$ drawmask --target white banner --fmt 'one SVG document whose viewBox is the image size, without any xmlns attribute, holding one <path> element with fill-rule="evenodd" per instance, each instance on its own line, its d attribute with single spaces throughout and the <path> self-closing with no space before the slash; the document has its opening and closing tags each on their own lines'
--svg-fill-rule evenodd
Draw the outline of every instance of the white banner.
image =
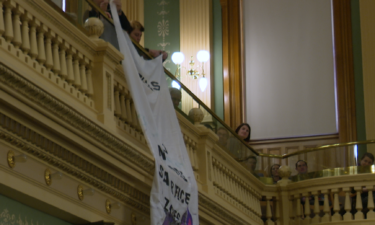
<svg viewBox="0 0 375 225">
<path fill-rule="evenodd" d="M 138 118 L 155 159 L 155 169 L 154 180 L 151 192 L 150 202 L 151 206 L 151 225 L 167 225 L 172 224 L 191 225 L 195 225 L 199 224 L 198 215 L 198 191 L 192 167 L 188 156 L 179 125 L 166 82 L 162 62 L 162 57 L 160 56 L 153 60 L 144 60 L 138 53 L 131 41 L 127 33 L 122 30 L 115 6 L 111 0 L 111 9 L 121 53 L 125 56 L 122 63 L 128 85 L 133 98 Z"/>
</svg>

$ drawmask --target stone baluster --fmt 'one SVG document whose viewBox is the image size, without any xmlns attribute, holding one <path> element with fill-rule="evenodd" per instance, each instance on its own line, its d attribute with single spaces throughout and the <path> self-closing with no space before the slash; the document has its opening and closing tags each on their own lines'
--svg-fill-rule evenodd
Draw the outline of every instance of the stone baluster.
<svg viewBox="0 0 375 225">
<path fill-rule="evenodd" d="M 29 21 L 31 21 L 33 17 L 32 17 L 30 13 L 26 12 L 21 16 L 22 24 L 22 43 L 21 48 L 24 54 L 25 54 L 29 53 L 30 49 L 30 44 L 29 27 Z"/>
<path fill-rule="evenodd" d="M 87 65 L 87 90 L 86 94 L 89 98 L 90 97 L 94 94 L 93 84 L 92 73 L 92 67 L 91 60 Z"/>
<path fill-rule="evenodd" d="M 273 203 L 275 210 L 274 209 L 275 213 L 275 217 L 274 215 L 275 220 L 275 224 L 279 225 L 280 223 L 281 225 L 281 219 L 280 221 L 281 214 L 280 210 L 281 206 L 280 202 L 277 196 L 275 199 L 274 197 L 274 205 Z"/>
<path fill-rule="evenodd" d="M 52 38 L 55 38 L 56 36 L 55 32 L 54 32 L 49 29 L 49 30 L 50 31 L 46 32 L 45 39 L 45 43 L 46 59 L 45 66 L 48 70 L 52 69 L 54 60 L 53 61 L 52 48 Z"/>
<path fill-rule="evenodd" d="M 319 195 L 317 191 L 313 191 L 315 192 L 312 192 L 312 194 L 315 200 L 314 203 L 314 216 L 311 220 L 312 225 L 313 224 L 316 224 L 320 222 L 320 214 L 319 199 Z"/>
<path fill-rule="evenodd" d="M 29 21 L 33 20 L 32 19 L 32 17 L 30 13 L 26 12 L 21 16 L 22 24 L 22 42 L 21 49 L 23 50 L 24 54 L 28 54 L 28 53 L 30 50 L 30 45 L 29 28 Z"/>
<path fill-rule="evenodd" d="M 60 65 L 61 69 L 59 73 L 62 79 L 66 80 L 68 76 L 68 69 L 67 62 L 68 58 L 66 54 L 67 50 L 69 50 L 70 47 L 69 44 L 64 41 L 63 41 L 60 46 L 60 54 L 59 52 L 60 58 Z M 71 58 L 71 55 L 70 56 Z"/>
<path fill-rule="evenodd" d="M 134 123 L 133 121 L 134 125 L 134 129 L 135 127 L 138 131 L 140 128 L 139 123 L 136 112 L 134 102 L 132 102 L 131 107 L 132 112 L 132 116 Z"/>
<path fill-rule="evenodd" d="M 225 169 L 221 163 L 220 164 L 220 173 L 221 177 L 220 175 L 222 186 L 222 190 L 224 198 L 227 199 L 227 187 L 226 178 Z"/>
<path fill-rule="evenodd" d="M 310 203 L 310 197 L 308 193 L 303 193 L 303 197 L 305 198 L 305 201 L 303 206 L 304 212 L 302 212 L 304 218 L 303 223 L 304 224 L 310 224 L 310 218 L 311 220 L 310 216 L 311 212 Z M 319 200 L 317 199 L 315 199 L 315 202 Z"/>
<path fill-rule="evenodd" d="M 76 52 L 76 50 L 72 47 L 71 47 L 67 49 L 67 55 L 66 59 L 67 67 L 67 75 L 66 79 L 71 85 L 74 81 L 74 77 L 73 60 L 73 56 Z"/>
<path fill-rule="evenodd" d="M 260 203 L 261 197 L 259 194 L 255 193 L 253 189 L 252 188 L 252 193 L 254 197 L 255 201 L 255 205 L 254 207 L 256 208 L 257 212 L 257 216 L 260 218 L 262 214 L 261 209 Z"/>
<path fill-rule="evenodd" d="M 186 138 L 186 142 L 185 140 L 188 155 L 190 160 L 191 166 L 192 164 L 193 171 L 194 169 L 194 161 L 192 147 L 192 141 L 187 135 Z"/>
<path fill-rule="evenodd" d="M 300 195 L 297 195 L 297 198 L 295 198 L 296 203 L 295 207 L 296 205 L 296 218 L 295 220 L 296 224 L 301 224 L 303 215 L 302 212 L 302 205 L 300 201 L 301 199 Z"/>
<path fill-rule="evenodd" d="M 375 212 L 373 211 L 374 209 L 373 193 L 374 187 L 372 185 L 366 187 L 368 191 L 368 203 L 367 207 L 369 211 L 367 213 L 367 219 L 375 219 Z"/>
<path fill-rule="evenodd" d="M 244 181 L 240 180 L 237 176 L 235 177 L 237 181 L 237 189 L 238 187 L 237 195 L 239 196 L 237 196 L 239 204 L 240 204 L 242 209 L 246 211 L 247 211 L 247 208 L 244 202 L 245 199 L 243 193 L 243 182 Z"/>
<path fill-rule="evenodd" d="M 197 153 L 196 146 L 197 148 L 196 143 L 197 142 L 193 142 L 193 147 L 192 151 L 193 149 L 194 164 L 194 170 L 197 170 L 195 171 L 199 170 L 199 165 L 197 155 Z"/>
<path fill-rule="evenodd" d="M 11 1 L 8 1 L 4 4 L 5 8 L 4 23 L 5 21 L 5 31 L 4 36 L 7 42 L 10 43 L 13 39 L 14 37 L 12 19 L 12 10 L 16 5 L 16 4 L 13 0 L 9 0 Z"/>
<path fill-rule="evenodd" d="M 77 89 L 81 89 L 80 88 L 82 84 L 81 76 L 80 71 L 80 66 L 79 62 L 83 60 L 83 54 L 77 51 L 75 55 L 74 56 L 73 69 L 74 67 L 74 79 L 73 84 Z"/>
<path fill-rule="evenodd" d="M 120 98 L 119 93 L 119 89 L 118 85 L 115 85 L 114 89 L 115 91 L 114 97 L 115 103 L 114 113 L 116 117 L 119 117 L 121 114 Z"/>
<path fill-rule="evenodd" d="M 322 223 L 326 222 L 330 222 L 331 220 L 331 214 L 329 205 L 328 190 L 322 190 L 321 193 L 324 194 L 324 208 L 323 206 L 324 215 L 321 219 L 321 221 Z"/>
<path fill-rule="evenodd" d="M 332 222 L 336 221 L 340 221 L 342 220 L 342 216 L 339 213 L 340 209 L 339 202 L 339 197 L 338 195 L 339 189 L 335 188 L 330 191 L 334 193 L 333 206 L 334 215 L 332 217 Z"/>
<path fill-rule="evenodd" d="M 290 207 L 289 214 L 289 224 L 295 224 L 296 218 L 296 210 L 293 209 L 296 209 L 294 197 L 293 199 L 293 195 L 291 195 L 289 199 L 289 209 Z"/>
<path fill-rule="evenodd" d="M 266 199 L 266 219 L 267 217 L 266 224 L 268 225 L 272 225 L 276 224 L 272 221 L 272 212 L 270 203 L 272 199 L 272 197 L 267 196 Z"/>
<path fill-rule="evenodd" d="M 126 103 L 125 95 L 126 95 L 124 86 L 122 90 L 121 89 L 120 100 L 121 114 L 120 118 L 126 122 L 127 122 L 127 118 Z"/>
<path fill-rule="evenodd" d="M 14 37 L 12 41 L 13 45 L 17 48 L 18 48 L 21 46 L 22 42 L 20 19 L 20 14 L 22 14 L 25 12 L 23 8 L 18 5 L 13 9 L 13 27 Z"/>
<path fill-rule="evenodd" d="M 218 185 L 219 187 L 218 182 L 217 167 L 217 162 L 215 158 L 212 158 L 212 162 L 213 174 L 213 184 L 214 190 L 216 194 L 219 194 L 218 189 Z"/>
<path fill-rule="evenodd" d="M 231 198 L 229 196 L 229 192 L 230 188 L 229 187 L 228 176 L 228 172 L 227 168 L 223 167 L 225 166 L 221 164 L 223 168 L 222 170 L 223 172 L 223 182 L 224 190 L 223 190 L 225 194 L 225 199 L 230 202 L 231 202 Z"/>
<path fill-rule="evenodd" d="M 130 99 L 131 101 L 130 96 L 129 94 L 126 99 L 126 107 L 128 118 L 128 122 L 130 126 L 133 126 L 133 121 L 131 112 L 130 103 Z"/>
<path fill-rule="evenodd" d="M 5 14 L 3 10 L 3 5 L 4 7 L 3 2 L 6 0 L 0 0 L 0 36 L 4 33 L 5 29 L 4 20 L 4 14 Z"/>
<path fill-rule="evenodd" d="M 32 59 L 34 60 L 38 57 L 38 53 L 37 36 L 37 31 L 36 31 L 38 26 L 40 26 L 40 22 L 36 19 L 34 17 L 34 19 L 30 21 L 30 51 L 29 53 Z"/>
<path fill-rule="evenodd" d="M 87 76 L 86 67 L 89 62 L 89 60 L 85 57 L 84 56 L 80 62 L 80 67 L 81 81 L 81 85 L 80 89 L 83 93 L 87 93 L 88 88 L 87 81 Z"/>
<path fill-rule="evenodd" d="M 62 38 L 56 35 L 54 39 L 53 40 L 53 45 L 52 49 L 53 55 L 53 65 L 52 69 L 54 73 L 59 74 L 61 70 L 60 62 L 59 47 L 59 46 L 62 42 Z"/>
<path fill-rule="evenodd" d="M 361 195 L 362 187 L 356 186 L 358 187 L 354 187 L 354 189 L 356 192 L 356 207 L 357 211 L 354 215 L 354 220 L 360 220 L 364 219 L 364 215 L 362 211 L 362 200 Z"/>
<path fill-rule="evenodd" d="M 351 205 L 350 192 L 350 188 L 343 188 L 343 190 L 345 193 L 345 205 L 344 210 L 345 208 L 346 212 L 343 217 L 344 222 L 345 221 L 349 221 L 353 220 L 353 216 L 350 211 L 351 209 Z"/>
<path fill-rule="evenodd" d="M 232 178 L 234 186 L 234 198 L 239 206 L 239 207 L 243 208 L 242 207 L 241 203 L 240 205 L 241 201 L 240 203 L 239 190 L 240 192 L 239 183 L 239 179 L 234 172 L 233 174 L 232 172 Z"/>
<path fill-rule="evenodd" d="M 48 29 L 45 25 L 41 24 L 38 29 L 38 33 L 37 37 L 38 43 L 38 55 L 37 60 L 40 64 L 44 64 L 46 60 L 45 48 L 44 35 L 47 31 L 48 33 Z"/>
<path fill-rule="evenodd" d="M 233 175 L 232 171 L 228 170 L 228 174 L 229 190 L 229 194 L 231 199 L 235 206 L 237 206 L 237 202 L 235 200 L 235 185 L 233 177 Z"/>
</svg>

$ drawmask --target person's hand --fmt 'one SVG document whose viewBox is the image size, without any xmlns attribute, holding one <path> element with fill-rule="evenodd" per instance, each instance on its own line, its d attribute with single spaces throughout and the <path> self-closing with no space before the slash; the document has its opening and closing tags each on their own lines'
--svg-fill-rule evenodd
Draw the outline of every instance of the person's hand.
<svg viewBox="0 0 375 225">
<path fill-rule="evenodd" d="M 150 48 L 149 52 L 151 56 L 155 58 L 159 56 L 159 55 L 163 55 L 162 57 L 164 61 L 168 56 L 168 53 L 162 50 L 151 50 Z"/>
<path fill-rule="evenodd" d="M 122 12 L 122 5 L 121 0 L 113 0 L 113 2 L 116 6 L 117 11 L 120 16 Z"/>
<path fill-rule="evenodd" d="M 160 50 L 154 50 L 150 49 L 149 52 L 150 55 L 154 58 L 155 58 L 160 55 Z"/>
<path fill-rule="evenodd" d="M 109 0 L 103 0 L 100 4 L 99 6 L 102 11 L 107 12 L 107 8 L 109 3 Z"/>
</svg>

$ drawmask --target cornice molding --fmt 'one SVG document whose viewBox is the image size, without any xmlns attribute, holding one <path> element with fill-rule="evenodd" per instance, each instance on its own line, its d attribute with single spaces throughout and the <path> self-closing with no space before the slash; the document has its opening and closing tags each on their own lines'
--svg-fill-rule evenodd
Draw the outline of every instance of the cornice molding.
<svg viewBox="0 0 375 225">
<path fill-rule="evenodd" d="M 67 174 L 71 175 L 77 179 L 110 195 L 117 199 L 118 199 L 131 206 L 144 212 L 149 213 L 149 196 L 130 186 L 118 178 L 71 152 L 39 134 L 35 133 L 31 135 L 32 130 L 0 113 L 0 117 L 3 123 L 0 123 L 0 139 L 6 142 L 17 149 L 25 152 L 54 167 Z M 30 130 L 27 133 L 35 138 L 26 140 L 26 139 L 22 137 L 21 138 L 19 133 L 9 130 L 13 127 L 23 127 Z M 74 161 L 62 158 L 62 156 L 70 155 L 69 159 L 74 158 Z M 18 132 L 22 132 L 20 128 Z M 39 139 L 39 143 L 35 141 Z M 49 149 L 48 147 L 53 147 Z"/>
<path fill-rule="evenodd" d="M 0 81 L 6 86 L 15 90 L 24 97 L 32 101 L 41 106 L 60 119 L 77 129 L 87 134 L 107 147 L 117 155 L 129 160 L 140 168 L 147 172 L 149 174 L 153 174 L 154 168 L 154 161 L 144 155 L 104 129 L 67 105 L 41 89 L 1 63 L 0 64 Z"/>
</svg>

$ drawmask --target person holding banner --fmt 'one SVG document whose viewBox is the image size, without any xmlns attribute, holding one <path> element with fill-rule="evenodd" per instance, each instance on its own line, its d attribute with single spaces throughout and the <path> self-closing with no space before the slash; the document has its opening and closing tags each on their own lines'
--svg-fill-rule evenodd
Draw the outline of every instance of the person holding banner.
<svg viewBox="0 0 375 225">
<path fill-rule="evenodd" d="M 164 73 L 161 56 L 151 60 L 146 60 L 138 54 L 127 33 L 122 30 L 119 18 L 118 18 L 115 4 L 111 1 L 110 6 L 112 10 L 118 43 L 121 52 L 124 56 L 122 63 L 125 78 L 132 96 L 136 111 L 143 131 L 149 147 L 154 157 L 155 163 L 155 168 L 150 198 L 150 213 L 151 225 L 171 225 L 175 224 L 184 225 L 199 225 L 198 206 L 198 189 L 191 163 L 189 158 L 176 114 L 173 105 L 172 101 L 166 101 L 170 95 Z"/>
<path fill-rule="evenodd" d="M 131 38 L 139 44 L 142 37 L 142 35 L 145 29 L 142 24 L 138 21 L 132 21 L 130 24 L 132 28 L 132 32 L 128 32 Z M 145 47 L 146 52 L 147 50 L 151 56 L 155 58 L 160 55 L 164 56 L 162 58 L 164 62 L 167 59 L 168 55 L 168 53 L 162 50 L 154 50 L 146 48 Z M 142 51 L 137 51 L 141 54 L 140 55 L 144 56 Z"/>
<path fill-rule="evenodd" d="M 121 24 L 122 29 L 126 30 L 129 34 L 132 30 L 132 28 L 129 21 L 124 13 L 123 14 L 121 0 L 113 0 L 113 2 L 116 6 L 116 10 L 118 15 L 119 15 L 119 19 Z M 104 11 L 109 18 L 112 18 L 112 14 L 109 5 L 109 0 L 93 0 L 94 3 L 103 11 Z M 83 18 L 85 20 L 90 17 L 100 17 L 100 13 L 98 12 L 93 8 L 93 9 L 89 11 L 87 10 L 84 14 Z"/>
</svg>

